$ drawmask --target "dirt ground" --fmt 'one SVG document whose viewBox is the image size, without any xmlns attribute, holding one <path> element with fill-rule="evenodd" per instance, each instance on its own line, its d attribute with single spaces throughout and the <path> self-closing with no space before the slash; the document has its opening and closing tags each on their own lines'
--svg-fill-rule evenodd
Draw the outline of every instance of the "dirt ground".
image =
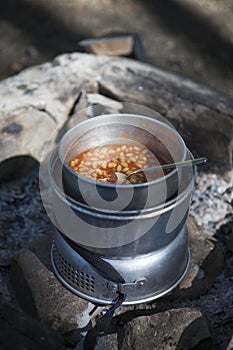
<svg viewBox="0 0 233 350">
<path fill-rule="evenodd" d="M 233 0 L 227 0 L 143 0 L 49 0 L 9 0 L 0 2 L 0 80 L 20 71 L 24 67 L 43 62 L 50 59 L 59 53 L 77 51 L 78 41 L 85 38 L 104 36 L 111 33 L 138 33 L 144 48 L 144 60 L 149 63 L 191 78 L 233 97 Z"/>
</svg>

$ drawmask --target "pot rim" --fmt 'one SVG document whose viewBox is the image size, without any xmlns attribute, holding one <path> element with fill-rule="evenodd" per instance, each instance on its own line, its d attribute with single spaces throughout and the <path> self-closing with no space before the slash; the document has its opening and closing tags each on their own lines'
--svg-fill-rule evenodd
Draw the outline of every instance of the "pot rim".
<svg viewBox="0 0 233 350">
<path fill-rule="evenodd" d="M 62 148 L 64 144 L 66 137 L 77 128 L 83 125 L 92 123 L 96 118 L 100 119 L 104 119 L 107 117 L 119 117 L 123 119 L 121 124 L 133 125 L 128 122 L 124 122 L 125 117 L 135 118 L 135 117 L 139 119 L 151 121 L 161 125 L 173 132 L 176 136 L 179 141 L 182 145 L 183 152 L 182 157 L 180 161 L 186 160 L 187 150 L 184 140 L 175 128 L 159 120 L 149 117 L 137 114 L 131 114 L 127 113 L 123 114 L 115 114 L 106 114 L 98 116 L 94 118 L 83 121 L 77 124 L 66 132 L 59 143 L 58 148 L 58 156 L 61 162 L 62 166 L 64 166 L 68 172 L 69 172 L 78 179 L 80 177 L 84 181 L 92 185 L 96 185 L 103 188 L 108 189 L 114 189 L 116 186 L 120 189 L 127 189 L 133 187 L 137 188 L 141 188 L 145 187 L 149 185 L 154 185 L 158 184 L 161 180 L 162 177 L 164 182 L 165 181 L 174 175 L 177 170 L 174 169 L 164 176 L 157 179 L 140 184 L 110 184 L 96 181 L 89 178 L 83 176 L 73 170 L 68 164 L 62 155 Z M 112 121 L 108 124 L 121 123 L 118 121 Z"/>
</svg>

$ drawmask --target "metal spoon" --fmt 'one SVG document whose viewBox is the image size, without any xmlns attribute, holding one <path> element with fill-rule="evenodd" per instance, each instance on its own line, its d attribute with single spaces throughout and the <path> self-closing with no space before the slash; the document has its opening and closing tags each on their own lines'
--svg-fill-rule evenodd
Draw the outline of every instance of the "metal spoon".
<svg viewBox="0 0 233 350">
<path fill-rule="evenodd" d="M 126 182 L 131 176 L 142 172 L 144 173 L 148 172 L 152 172 L 160 170 L 169 169 L 173 169 L 178 167 L 182 167 L 192 164 L 190 165 L 195 165 L 205 163 L 207 160 L 207 158 L 203 157 L 202 158 L 198 158 L 174 163 L 162 165 L 149 168 L 141 169 L 134 171 L 131 174 L 127 175 L 123 173 L 119 172 L 115 172 L 115 174 L 117 178 L 117 184 L 122 184 Z"/>
</svg>

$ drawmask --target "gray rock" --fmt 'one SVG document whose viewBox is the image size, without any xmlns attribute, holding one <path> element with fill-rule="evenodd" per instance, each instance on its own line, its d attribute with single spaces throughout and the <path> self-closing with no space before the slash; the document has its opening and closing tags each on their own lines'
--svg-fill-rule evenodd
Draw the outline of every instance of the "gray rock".
<svg viewBox="0 0 233 350">
<path fill-rule="evenodd" d="M 110 334 L 100 337 L 99 338 L 95 350 L 118 350 L 118 346 L 117 335 L 115 332 L 114 334 Z"/>
<path fill-rule="evenodd" d="M 49 252 L 48 238 L 45 236 L 38 240 L 31 247 L 32 250 L 27 249 L 23 249 L 18 252 L 12 260 L 11 275 L 20 305 L 30 315 L 37 318 L 46 324 L 57 330 L 63 334 L 71 331 L 75 329 L 80 329 L 80 331 L 86 327 L 90 320 L 89 314 L 91 305 L 85 300 L 80 298 L 69 291 L 57 280 L 54 274 L 50 269 L 51 268 L 48 264 L 49 260 Z"/>
<path fill-rule="evenodd" d="M 188 350 L 204 342 L 207 350 L 211 337 L 208 325 L 204 317 L 199 310 L 184 308 L 182 309 L 173 309 L 155 314 L 150 316 L 142 316 L 135 318 L 124 326 L 118 333 L 119 345 L 119 350 L 144 350 L 146 345 L 147 349 L 156 350 L 154 349 L 162 350 Z"/>
<path fill-rule="evenodd" d="M 32 350 L 60 350 L 64 349 L 64 340 L 60 334 L 53 329 L 46 326 L 42 324 L 36 320 L 2 300 L 0 300 L 0 343 L 1 349 L 6 349 L 13 350 L 17 349 Z"/>
<path fill-rule="evenodd" d="M 170 294 L 169 298 L 176 298 L 180 299 L 185 298 L 194 298 L 203 294 L 212 286 L 215 279 L 222 271 L 224 263 L 224 259 L 223 252 L 215 238 L 214 238 L 207 232 L 197 225 L 195 219 L 189 216 L 187 222 L 189 234 L 189 243 L 191 255 L 190 267 L 185 277 L 174 291 Z"/>
</svg>

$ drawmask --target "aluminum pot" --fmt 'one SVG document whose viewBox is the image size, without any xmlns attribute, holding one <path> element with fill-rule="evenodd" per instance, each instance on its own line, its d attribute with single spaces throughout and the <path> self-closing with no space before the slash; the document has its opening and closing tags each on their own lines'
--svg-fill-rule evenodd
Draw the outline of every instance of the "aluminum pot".
<svg viewBox="0 0 233 350">
<path fill-rule="evenodd" d="M 63 180 L 64 192 L 71 197 L 79 202 L 92 207 L 108 211 L 131 210 L 138 210 L 148 208 L 152 208 L 164 202 L 175 194 L 179 185 L 177 170 L 175 169 L 164 176 L 161 172 L 161 177 L 157 179 L 146 183 L 135 185 L 122 185 L 106 184 L 94 181 L 74 172 L 67 163 L 78 154 L 90 148 L 103 144 L 136 142 L 146 147 L 153 153 L 172 162 L 184 161 L 188 156 L 187 150 L 184 141 L 175 129 L 168 125 L 158 120 L 139 115 L 125 114 L 115 114 L 113 115 L 103 115 L 78 124 L 64 135 L 58 147 L 58 157 L 62 166 L 63 172 L 62 176 Z"/>
<path fill-rule="evenodd" d="M 115 185 L 99 183 L 79 175 L 68 166 L 67 162 L 79 153 L 85 150 L 100 144 L 129 138 L 142 144 L 163 156 L 170 157 L 175 161 L 180 161 L 192 157 L 181 137 L 175 129 L 160 121 L 142 116 L 128 115 L 110 115 L 97 117 L 79 124 L 64 135 L 55 153 L 51 158 L 49 171 L 51 176 L 52 187 L 54 191 L 54 201 L 53 205 L 56 224 L 60 232 L 76 243 L 96 252 L 102 256 L 115 257 L 123 256 L 127 257 L 148 254 L 152 251 L 161 249 L 173 241 L 185 224 L 186 217 L 188 212 L 190 197 L 192 192 L 194 175 L 192 166 L 174 170 L 167 175 L 147 183 L 135 185 Z"/>
</svg>

